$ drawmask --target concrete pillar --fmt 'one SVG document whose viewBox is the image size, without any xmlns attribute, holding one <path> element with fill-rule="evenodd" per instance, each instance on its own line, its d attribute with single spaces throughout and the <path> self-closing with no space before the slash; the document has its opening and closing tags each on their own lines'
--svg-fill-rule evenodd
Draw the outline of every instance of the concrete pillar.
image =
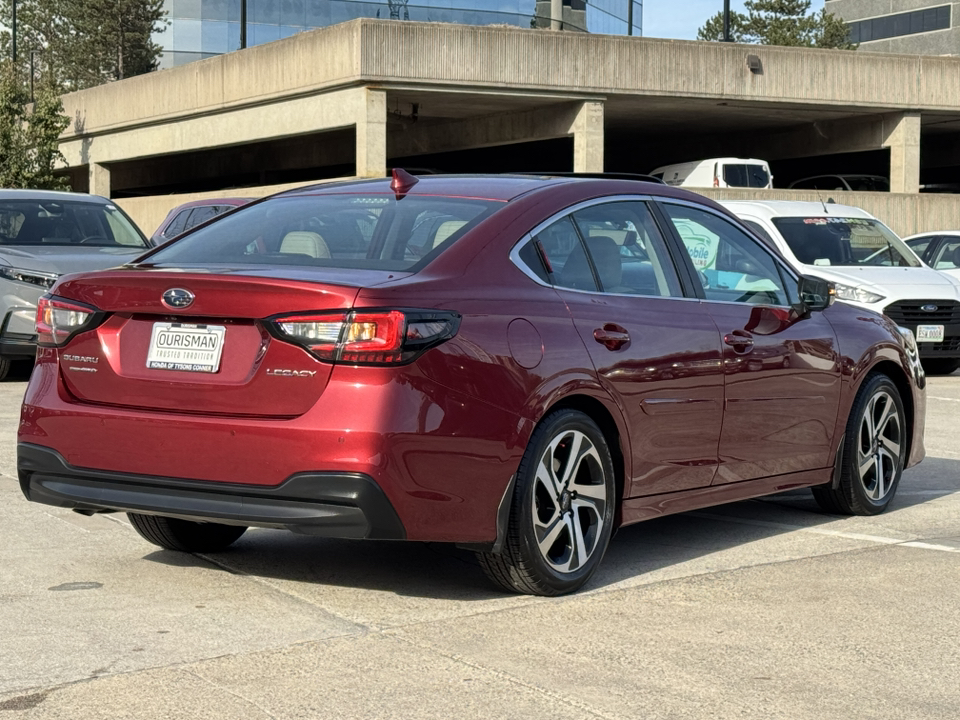
<svg viewBox="0 0 960 720">
<path fill-rule="evenodd" d="M 604 106 L 602 102 L 594 101 L 585 101 L 581 105 L 574 119 L 571 128 L 574 139 L 574 161 L 573 166 L 574 172 L 604 172 Z"/>
<path fill-rule="evenodd" d="M 890 192 L 907 193 L 919 193 L 920 167 L 920 145 L 921 115 L 915 111 L 888 115 L 884 119 L 884 135 L 883 147 L 890 147 Z"/>
<path fill-rule="evenodd" d="M 89 193 L 109 198 L 111 191 L 111 172 L 108 166 L 92 162 L 89 165 Z"/>
<path fill-rule="evenodd" d="M 356 130 L 356 175 L 362 177 L 385 177 L 387 168 L 386 142 L 387 132 L 387 108 L 385 91 L 362 88 L 358 91 Z"/>
<path fill-rule="evenodd" d="M 551 0 L 551 30 L 562 30 L 563 8 L 562 0 Z"/>
</svg>

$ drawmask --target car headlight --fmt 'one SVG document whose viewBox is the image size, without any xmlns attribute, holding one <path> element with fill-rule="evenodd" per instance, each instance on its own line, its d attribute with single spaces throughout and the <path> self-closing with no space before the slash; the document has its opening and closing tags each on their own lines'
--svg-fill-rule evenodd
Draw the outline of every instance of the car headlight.
<svg viewBox="0 0 960 720">
<path fill-rule="evenodd" d="M 0 277 L 9 280 L 45 289 L 51 288 L 56 282 L 59 275 L 30 270 L 25 270 L 13 267 L 5 266 L 0 266 Z"/>
<path fill-rule="evenodd" d="M 839 283 L 835 283 L 836 293 L 837 298 L 843 300 L 847 300 L 864 303 L 875 303 L 883 300 L 885 296 L 873 292 L 859 286 L 852 286 Z"/>
</svg>

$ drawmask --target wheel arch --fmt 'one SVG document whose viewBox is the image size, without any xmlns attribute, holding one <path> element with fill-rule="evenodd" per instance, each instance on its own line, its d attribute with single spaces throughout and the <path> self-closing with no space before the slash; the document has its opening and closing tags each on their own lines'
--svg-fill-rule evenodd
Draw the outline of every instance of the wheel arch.
<svg viewBox="0 0 960 720">
<path fill-rule="evenodd" d="M 852 397 L 856 397 L 867 378 L 873 374 L 881 374 L 889 378 L 898 390 L 906 415 L 907 426 L 906 439 L 907 446 L 904 454 L 905 462 L 911 457 L 913 438 L 913 432 L 915 425 L 915 408 L 912 388 L 906 373 L 898 363 L 888 359 L 882 359 L 867 369 L 858 379 Z"/>
<path fill-rule="evenodd" d="M 590 395 L 580 394 L 571 394 L 557 400 L 545 410 L 538 420 L 537 425 L 553 412 L 564 409 L 576 410 L 585 414 L 597 424 L 607 441 L 614 467 L 615 493 L 617 504 L 614 517 L 614 526 L 619 527 L 621 520 L 622 501 L 625 493 L 627 466 L 627 459 L 629 455 L 629 439 L 624 437 L 620 427 L 610 409 L 600 400 Z"/>
</svg>

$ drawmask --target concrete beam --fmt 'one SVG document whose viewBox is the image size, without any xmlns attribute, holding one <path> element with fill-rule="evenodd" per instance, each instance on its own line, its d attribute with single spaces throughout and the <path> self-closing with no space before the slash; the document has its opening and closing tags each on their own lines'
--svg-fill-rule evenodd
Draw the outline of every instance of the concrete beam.
<svg viewBox="0 0 960 720">
<path fill-rule="evenodd" d="M 389 157 L 406 157 L 574 136 L 574 166 L 576 170 L 603 171 L 603 101 L 591 101 L 564 103 L 536 109 L 451 121 L 416 124 L 390 133 Z"/>
<path fill-rule="evenodd" d="M 356 175 L 360 177 L 385 177 L 387 167 L 387 116 L 385 91 L 361 88 L 357 103 L 356 128 Z"/>
<path fill-rule="evenodd" d="M 109 198 L 111 193 L 111 172 L 109 167 L 92 161 L 89 165 L 89 193 Z"/>
<path fill-rule="evenodd" d="M 358 117 L 369 115 L 369 91 L 364 88 L 347 89 L 221 112 L 209 113 L 117 131 L 112 133 L 83 136 L 61 143 L 60 147 L 69 167 L 91 163 L 115 162 L 211 148 L 246 144 L 355 126 Z"/>
<path fill-rule="evenodd" d="M 897 117 L 888 119 L 885 129 L 888 133 L 882 146 L 890 148 L 890 191 L 897 193 L 919 193 L 920 167 L 920 140 L 921 120 L 920 113 L 902 113 Z"/>
</svg>

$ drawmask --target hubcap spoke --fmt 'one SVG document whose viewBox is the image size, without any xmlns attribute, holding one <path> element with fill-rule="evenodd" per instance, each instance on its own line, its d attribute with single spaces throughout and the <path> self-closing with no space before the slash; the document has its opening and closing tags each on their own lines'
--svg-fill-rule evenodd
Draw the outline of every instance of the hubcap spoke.
<svg viewBox="0 0 960 720">
<path fill-rule="evenodd" d="M 568 516 L 568 526 L 571 532 L 571 536 L 573 543 L 570 569 L 577 569 L 583 566 L 586 562 L 590 553 L 586 546 L 580 522 L 575 514 Z"/>
<path fill-rule="evenodd" d="M 542 536 L 538 531 L 538 544 L 543 555 L 547 557 L 551 549 L 556 542 L 561 533 L 569 529 L 566 516 L 555 517 L 552 524 L 541 526 L 544 530 Z"/>
<path fill-rule="evenodd" d="M 880 439 L 881 446 L 885 452 L 887 452 L 895 461 L 900 457 L 900 443 L 883 436 Z"/>
<path fill-rule="evenodd" d="M 876 455 L 870 455 L 865 457 L 861 457 L 861 461 L 859 467 L 859 473 L 861 480 L 865 480 L 872 466 L 875 467 L 876 461 Z"/>
</svg>

